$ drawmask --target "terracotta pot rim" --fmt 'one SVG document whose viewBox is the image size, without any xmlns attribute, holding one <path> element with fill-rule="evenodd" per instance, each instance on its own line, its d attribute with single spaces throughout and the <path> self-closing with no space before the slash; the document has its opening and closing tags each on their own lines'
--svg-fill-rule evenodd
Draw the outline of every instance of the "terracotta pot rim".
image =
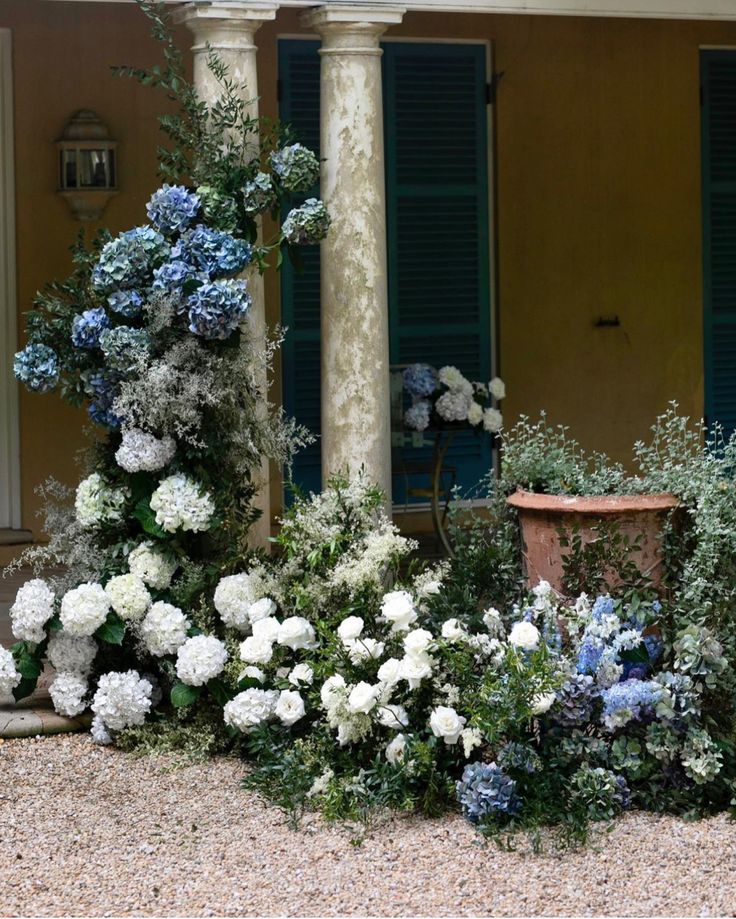
<svg viewBox="0 0 736 919">
<path fill-rule="evenodd" d="M 635 495 L 584 496 L 540 494 L 519 489 L 506 500 L 509 505 L 518 509 L 531 511 L 597 515 L 650 512 L 655 511 L 663 512 L 679 506 L 679 500 L 671 493 Z"/>
</svg>

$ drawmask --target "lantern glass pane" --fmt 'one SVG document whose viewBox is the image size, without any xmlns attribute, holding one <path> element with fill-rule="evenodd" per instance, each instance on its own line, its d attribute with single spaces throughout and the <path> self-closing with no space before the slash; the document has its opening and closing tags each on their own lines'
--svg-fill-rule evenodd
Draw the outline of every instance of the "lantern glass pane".
<svg viewBox="0 0 736 919">
<path fill-rule="evenodd" d="M 83 188 L 102 188 L 109 187 L 108 174 L 108 150 L 79 150 L 80 155 L 79 174 L 79 186 Z"/>
<path fill-rule="evenodd" d="M 116 170 L 115 151 L 111 149 L 112 150 L 107 151 L 108 161 L 108 167 L 109 171 L 108 175 L 109 183 L 109 187 L 114 188 L 116 187 Z"/>
<path fill-rule="evenodd" d="M 77 188 L 77 151 L 73 149 L 62 149 L 60 152 L 60 188 Z"/>
</svg>

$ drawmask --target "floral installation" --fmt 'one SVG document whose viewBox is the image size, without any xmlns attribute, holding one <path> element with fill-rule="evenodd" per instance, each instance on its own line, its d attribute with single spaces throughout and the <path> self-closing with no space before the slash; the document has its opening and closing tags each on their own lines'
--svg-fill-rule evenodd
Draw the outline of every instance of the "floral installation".
<svg viewBox="0 0 736 919">
<path fill-rule="evenodd" d="M 402 374 L 403 389 L 410 402 L 404 413 L 404 422 L 407 428 L 420 432 L 429 429 L 468 427 L 495 435 L 499 433 L 503 424 L 503 417 L 497 406 L 506 396 L 505 383 L 497 376 L 489 382 L 471 382 L 454 366 L 445 366 L 437 370 L 428 364 L 414 363 L 405 368 Z"/>
</svg>

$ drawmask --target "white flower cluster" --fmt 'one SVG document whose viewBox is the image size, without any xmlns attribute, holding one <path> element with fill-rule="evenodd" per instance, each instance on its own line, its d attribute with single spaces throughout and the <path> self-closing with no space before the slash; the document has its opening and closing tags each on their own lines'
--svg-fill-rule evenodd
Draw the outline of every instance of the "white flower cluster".
<svg viewBox="0 0 736 919">
<path fill-rule="evenodd" d="M 112 486 L 98 473 L 93 473 L 79 484 L 76 491 L 75 506 L 77 520 L 83 527 L 91 528 L 103 525 L 121 522 L 124 518 L 126 504 L 129 498 L 129 491 L 125 488 Z"/>
<path fill-rule="evenodd" d="M 11 622 L 13 635 L 19 640 L 40 643 L 45 637 L 45 624 L 53 617 L 55 595 L 46 582 L 42 579 L 30 579 L 18 591 L 14 602 L 10 609 Z"/>
<path fill-rule="evenodd" d="M 244 733 L 249 733 L 261 723 L 268 720 L 273 716 L 279 696 L 279 692 L 275 690 L 264 690 L 253 688 L 241 692 L 224 706 L 224 719 L 226 724 Z"/>
<path fill-rule="evenodd" d="M 316 646 L 316 638 L 314 628 L 305 618 L 296 616 L 288 617 L 280 623 L 274 616 L 267 615 L 252 622 L 252 633 L 240 645 L 240 659 L 249 664 L 267 664 L 273 658 L 273 646 L 277 644 L 295 650 L 310 650 Z"/>
<path fill-rule="evenodd" d="M 272 615 L 277 609 L 272 600 L 263 596 L 263 579 L 256 574 L 246 572 L 224 577 L 218 583 L 214 596 L 214 605 L 224 624 L 245 633 L 259 619 Z"/>
<path fill-rule="evenodd" d="M 151 542 L 144 542 L 131 551 L 128 557 L 128 565 L 131 573 L 137 576 L 147 585 L 155 589 L 162 590 L 169 587 L 173 576 L 178 566 L 176 561 L 169 558 L 155 548 Z"/>
<path fill-rule="evenodd" d="M 398 530 L 389 520 L 381 519 L 376 525 L 376 529 L 368 534 L 360 545 L 358 551 L 347 555 L 335 566 L 330 577 L 330 583 L 334 588 L 347 590 L 352 597 L 367 585 L 379 586 L 383 583 L 387 568 L 394 562 L 410 554 L 418 546 L 415 542 L 400 535 Z"/>
<path fill-rule="evenodd" d="M 118 465 L 126 471 L 132 473 L 144 471 L 153 472 L 160 470 L 170 463 L 176 452 L 176 443 L 173 438 L 167 435 L 161 439 L 138 428 L 131 428 L 123 432 L 121 444 L 115 455 Z"/>
<path fill-rule="evenodd" d="M 70 635 L 74 637 L 90 636 L 104 623 L 111 608 L 110 601 L 101 584 L 91 583 L 84 583 L 66 593 L 62 599 L 60 617 L 63 628 Z"/>
<path fill-rule="evenodd" d="M 158 601 L 152 604 L 140 625 L 139 632 L 142 640 L 148 652 L 157 657 L 176 653 L 187 640 L 187 634 L 190 624 L 182 610 L 171 604 L 163 601 Z"/>
<path fill-rule="evenodd" d="M 126 672 L 110 672 L 100 677 L 91 707 L 98 719 L 97 731 L 101 736 L 103 727 L 108 731 L 120 731 L 127 727 L 143 724 L 151 706 L 152 684 L 146 679 L 141 678 L 137 671 L 131 670 Z"/>
<path fill-rule="evenodd" d="M 15 662 L 12 654 L 0 645 L 0 695 L 10 695 L 15 688 L 20 684 L 22 678 L 20 673 L 16 669 Z"/>
<path fill-rule="evenodd" d="M 58 672 L 72 672 L 85 676 L 89 673 L 97 653 L 97 644 L 94 638 L 88 636 L 76 637 L 63 630 L 52 633 L 50 638 L 47 651 L 47 657 L 52 667 Z"/>
<path fill-rule="evenodd" d="M 150 507 L 155 513 L 156 522 L 167 532 L 174 532 L 180 530 L 196 532 L 205 531 L 209 528 L 215 509 L 211 496 L 203 490 L 200 484 L 183 474 L 179 473 L 163 479 L 151 496 Z"/>
<path fill-rule="evenodd" d="M 381 615 L 386 622 L 390 623 L 392 632 L 404 631 L 408 630 L 411 624 L 416 621 L 418 614 L 411 596 L 407 591 L 401 590 L 390 592 L 384 595 L 381 607 Z"/>
<path fill-rule="evenodd" d="M 70 671 L 59 672 L 49 687 L 49 691 L 55 711 L 62 716 L 73 717 L 83 712 L 87 706 L 88 683 L 86 678 L 78 672 Z"/>
<path fill-rule="evenodd" d="M 228 658 L 227 651 L 224 644 L 214 636 L 198 635 L 186 640 L 179 648 L 177 654 L 176 671 L 179 678 L 183 683 L 193 686 L 202 686 L 219 675 L 224 668 Z"/>
<path fill-rule="evenodd" d="M 440 396 L 435 405 L 436 411 L 445 421 L 452 422 L 468 421 L 473 426 L 483 424 L 483 428 L 490 433 L 500 432 L 503 422 L 502 413 L 493 405 L 485 408 L 474 398 L 476 391 L 484 397 L 490 396 L 497 401 L 503 399 L 506 393 L 505 385 L 501 379 L 496 377 L 487 385 L 478 383 L 473 384 L 454 366 L 445 366 L 439 370 L 439 379 L 449 390 Z"/>
<path fill-rule="evenodd" d="M 135 574 L 130 573 L 114 577 L 106 584 L 105 591 L 114 611 L 125 621 L 138 621 L 142 619 L 151 604 L 151 596 L 142 579 Z"/>
</svg>

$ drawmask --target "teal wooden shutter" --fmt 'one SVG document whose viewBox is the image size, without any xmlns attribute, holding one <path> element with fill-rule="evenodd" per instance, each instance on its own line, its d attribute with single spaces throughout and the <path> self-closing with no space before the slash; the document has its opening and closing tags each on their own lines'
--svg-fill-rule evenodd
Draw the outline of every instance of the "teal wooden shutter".
<svg viewBox="0 0 736 919">
<path fill-rule="evenodd" d="M 300 247 L 300 270 L 285 262 L 281 274 L 282 324 L 288 327 L 283 347 L 283 399 L 285 411 L 318 436 L 320 432 L 320 249 L 318 245 Z M 320 140 L 320 65 L 317 41 L 281 40 L 279 44 L 280 119 L 291 125 L 298 140 L 319 154 Z M 296 454 L 293 471 L 293 481 L 307 491 L 319 491 L 321 487 L 321 454 L 318 441 Z M 320 196 L 316 188 L 304 197 Z"/>
<path fill-rule="evenodd" d="M 705 414 L 709 423 L 720 422 L 728 435 L 736 429 L 736 51 L 705 51 L 701 53 L 703 217 Z"/>
<path fill-rule="evenodd" d="M 426 362 L 438 367 L 454 364 L 471 379 L 488 382 L 491 375 L 491 310 L 489 248 L 489 199 L 486 100 L 486 47 L 478 44 L 387 43 L 383 46 L 391 364 Z M 492 467 L 491 438 L 469 431 L 457 435 L 445 463 L 456 468 L 458 484 L 467 491 Z M 428 463 L 432 448 L 405 448 L 394 455 L 394 468 Z M 394 476 L 394 501 L 404 502 L 407 488 L 426 485 L 426 476 Z"/>
<path fill-rule="evenodd" d="M 436 365 L 455 364 L 472 379 L 488 381 L 491 371 L 488 154 L 485 93 L 486 79 L 485 45 L 387 42 L 383 46 L 388 242 L 388 263 L 391 363 L 426 361 Z M 282 322 L 289 327 L 284 348 L 284 406 L 297 420 L 319 434 L 319 247 L 306 247 L 303 272 L 284 265 L 282 276 Z M 293 126 L 299 140 L 317 150 L 319 143 L 319 42 L 281 39 L 279 49 L 280 117 Z M 489 438 L 470 433 L 459 435 L 447 461 L 457 468 L 460 485 L 469 489 L 490 468 L 492 460 Z M 320 488 L 319 443 L 296 456 L 294 482 L 307 489 Z M 396 463 L 427 463 L 431 454 L 431 447 L 401 451 Z M 394 478 L 395 501 L 404 502 L 406 485 L 427 485 L 426 474 L 420 480 Z"/>
</svg>

